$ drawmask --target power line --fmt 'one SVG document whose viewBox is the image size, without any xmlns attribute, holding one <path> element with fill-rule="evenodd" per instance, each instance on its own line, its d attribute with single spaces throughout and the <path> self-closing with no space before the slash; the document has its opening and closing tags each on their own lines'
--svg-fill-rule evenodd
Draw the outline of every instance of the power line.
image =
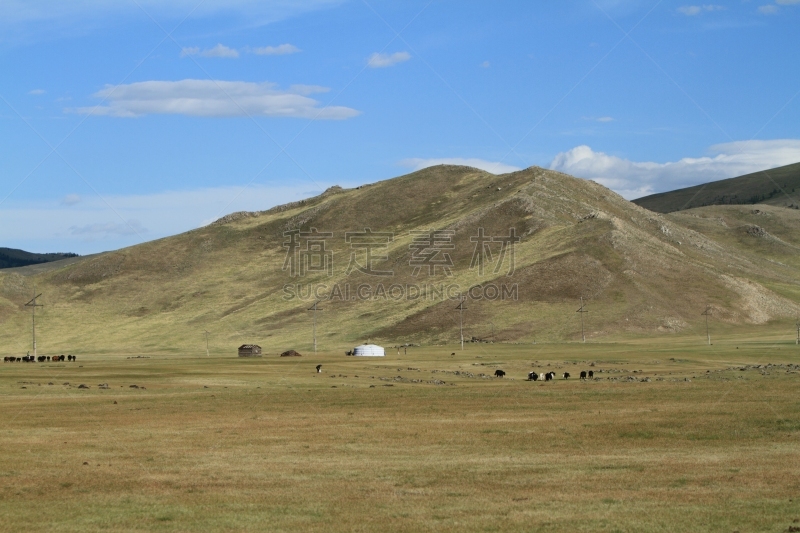
<svg viewBox="0 0 800 533">
<path fill-rule="evenodd" d="M 580 308 L 575 312 L 580 313 L 581 321 L 581 326 L 582 342 L 584 343 L 586 342 L 584 326 L 584 319 L 583 314 L 586 313 L 590 312 L 584 309 L 585 305 L 583 301 L 583 297 L 581 296 L 580 298 L 581 304 Z"/>
<path fill-rule="evenodd" d="M 32 308 L 32 330 L 34 359 L 37 355 L 36 331 L 35 328 L 35 313 L 36 307 L 43 307 L 43 304 L 38 304 L 35 300 L 43 295 L 41 293 L 36 296 L 35 285 L 33 290 L 34 298 L 24 305 Z"/>
<path fill-rule="evenodd" d="M 316 311 L 322 311 L 322 309 L 318 308 L 318 303 L 321 301 L 316 301 L 312 307 L 307 310 L 309 311 L 313 311 L 313 324 L 312 328 L 313 336 L 313 343 L 314 353 L 318 352 L 317 351 L 316 327 Z"/>
<path fill-rule="evenodd" d="M 702 313 L 700 314 L 705 316 L 706 323 L 707 337 L 707 341 L 709 346 L 711 345 L 711 341 L 710 336 L 708 318 L 712 315 L 713 311 L 713 310 L 711 306 L 707 306 L 706 310 Z"/>
<path fill-rule="evenodd" d="M 464 306 L 465 297 L 462 295 L 460 298 L 460 303 L 455 309 L 460 311 L 460 335 L 461 349 L 463 352 L 464 348 L 463 324 L 463 311 L 467 309 Z"/>
</svg>

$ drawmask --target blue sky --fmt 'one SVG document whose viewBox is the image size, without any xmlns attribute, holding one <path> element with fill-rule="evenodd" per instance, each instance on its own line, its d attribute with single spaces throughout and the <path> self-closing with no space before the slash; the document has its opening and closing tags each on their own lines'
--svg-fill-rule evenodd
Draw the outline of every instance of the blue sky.
<svg viewBox="0 0 800 533">
<path fill-rule="evenodd" d="M 117 248 L 195 228 L 236 210 L 257 210 L 318 193 L 331 185 L 354 186 L 395 176 L 439 162 L 471 164 L 497 173 L 538 165 L 598 181 L 629 198 L 800 161 L 800 69 L 800 0 L 748 0 L 707 4 L 628 0 L 523 1 L 235 0 L 6 0 L 0 4 L 0 103 L 0 245 L 31 250 L 89 253 Z"/>
</svg>

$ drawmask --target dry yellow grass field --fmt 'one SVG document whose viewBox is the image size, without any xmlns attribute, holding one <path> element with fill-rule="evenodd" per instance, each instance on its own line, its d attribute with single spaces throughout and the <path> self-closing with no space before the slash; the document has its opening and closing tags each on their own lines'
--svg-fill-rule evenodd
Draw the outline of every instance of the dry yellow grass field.
<svg viewBox="0 0 800 533">
<path fill-rule="evenodd" d="M 455 345 L 410 348 L 407 356 L 391 348 L 383 359 L 345 357 L 341 352 L 286 358 L 239 359 L 229 353 L 212 353 L 211 357 L 165 354 L 135 359 L 120 355 L 81 356 L 77 363 L 5 364 L 0 371 L 3 410 L 0 416 L 0 530 L 9 531 L 654 531 L 781 532 L 800 525 L 800 451 L 799 348 L 786 337 L 746 338 L 739 333 L 705 347 L 697 337 L 582 344 L 469 344 L 463 353 Z M 524 381 L 529 370 L 558 372 L 558 380 L 546 383 Z M 595 381 L 577 380 L 580 370 L 595 370 Z M 490 377 L 498 367 L 508 372 L 504 379 Z"/>
</svg>

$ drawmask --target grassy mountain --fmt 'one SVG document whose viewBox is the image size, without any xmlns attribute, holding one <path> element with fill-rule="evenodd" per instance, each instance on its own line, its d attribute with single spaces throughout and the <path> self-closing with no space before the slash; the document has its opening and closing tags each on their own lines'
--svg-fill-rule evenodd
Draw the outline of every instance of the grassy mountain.
<svg viewBox="0 0 800 533">
<path fill-rule="evenodd" d="M 800 209 L 800 163 L 700 185 L 652 195 L 633 200 L 638 205 L 659 213 L 667 213 L 710 205 L 732 205 L 765 204 Z"/>
<path fill-rule="evenodd" d="M 586 329 L 589 341 L 624 336 L 678 333 L 704 336 L 702 311 L 711 304 L 714 328 L 732 331 L 745 325 L 783 323 L 800 313 L 800 211 L 766 206 L 713 206 L 664 216 L 639 207 L 598 184 L 537 167 L 499 176 L 468 167 L 440 166 L 355 189 L 333 188 L 320 196 L 257 213 L 235 213 L 205 227 L 187 233 L 96 256 L 28 276 L 10 270 L 0 274 L 0 342 L 4 351 L 15 353 L 28 349 L 30 315 L 24 307 L 34 284 L 44 295 L 36 324 L 41 351 L 53 353 L 198 353 L 205 350 L 203 330 L 210 331 L 211 349 L 234 354 L 236 345 L 254 341 L 273 354 L 293 347 L 303 353 L 311 348 L 312 314 L 308 309 L 318 297 L 317 334 L 319 347 L 341 349 L 369 340 L 390 345 L 405 343 L 456 343 L 459 337 L 459 313 L 452 298 L 474 286 L 464 314 L 464 336 L 511 342 L 579 340 L 580 336 L 579 297 L 587 300 Z M 293 278 L 287 266 L 288 232 L 332 232 L 332 237 L 303 239 L 302 246 L 331 252 L 331 272 L 310 271 Z M 475 251 L 481 228 L 485 237 L 507 237 L 512 227 L 521 241 L 513 248 L 514 270 L 510 272 L 510 248 L 497 272 L 502 242 L 484 242 L 486 270 L 477 269 Z M 414 274 L 415 263 L 424 258 L 442 259 L 445 251 L 451 258 L 450 276 L 439 266 L 430 277 L 425 269 Z M 370 241 L 386 245 L 372 248 L 373 270 L 394 272 L 390 277 L 361 273 Z M 416 245 L 431 230 L 439 230 L 440 255 Z M 392 235 L 364 235 L 365 228 Z M 412 295 L 425 286 L 429 297 Z M 358 298 L 358 286 L 367 287 Z"/>
<path fill-rule="evenodd" d="M 54 253 L 40 254 L 27 252 L 22 250 L 6 248 L 0 248 L 0 269 L 15 268 L 51 262 L 69 258 L 78 257 L 77 254 L 69 253 Z"/>
</svg>

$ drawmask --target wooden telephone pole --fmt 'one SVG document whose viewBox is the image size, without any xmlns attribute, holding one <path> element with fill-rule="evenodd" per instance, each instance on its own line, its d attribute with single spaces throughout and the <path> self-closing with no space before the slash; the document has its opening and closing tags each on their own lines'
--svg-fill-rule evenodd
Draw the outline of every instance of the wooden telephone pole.
<svg viewBox="0 0 800 533">
<path fill-rule="evenodd" d="M 464 346 L 463 323 L 463 311 L 467 309 L 464 307 L 464 303 L 465 297 L 462 295 L 460 298 L 460 303 L 455 309 L 460 311 L 460 336 L 461 350 L 464 351 Z"/>
<path fill-rule="evenodd" d="M 317 351 L 316 327 L 316 311 L 323 311 L 318 306 L 319 301 L 316 301 L 312 307 L 307 310 L 309 311 L 313 311 L 313 324 L 312 328 L 313 336 L 313 343 L 314 353 L 318 352 Z"/>
<path fill-rule="evenodd" d="M 41 297 L 43 295 L 41 293 L 36 296 L 35 286 L 33 292 L 34 298 L 24 305 L 32 308 L 32 325 L 33 347 L 33 355 L 35 359 L 37 355 L 36 333 L 35 326 L 35 313 L 36 307 L 43 307 L 43 305 L 36 302 L 37 298 Z"/>
<path fill-rule="evenodd" d="M 796 322 L 796 328 L 797 334 L 796 341 L 796 345 L 800 345 L 800 320 L 799 318 Z"/>
<path fill-rule="evenodd" d="M 580 308 L 575 312 L 580 313 L 581 320 L 581 324 L 582 342 L 585 343 L 586 341 L 585 336 L 584 323 L 584 319 L 583 314 L 586 313 L 590 312 L 584 309 L 585 305 L 582 296 L 580 298 L 581 304 Z"/>
<path fill-rule="evenodd" d="M 207 357 L 209 357 L 209 339 L 208 334 L 209 336 L 209 331 L 205 330 L 204 332 L 206 340 L 206 345 Z"/>
<path fill-rule="evenodd" d="M 707 306 L 706 310 L 701 314 L 705 316 L 706 323 L 707 337 L 707 341 L 708 345 L 711 345 L 708 318 L 712 313 L 712 309 L 711 306 Z"/>
</svg>

